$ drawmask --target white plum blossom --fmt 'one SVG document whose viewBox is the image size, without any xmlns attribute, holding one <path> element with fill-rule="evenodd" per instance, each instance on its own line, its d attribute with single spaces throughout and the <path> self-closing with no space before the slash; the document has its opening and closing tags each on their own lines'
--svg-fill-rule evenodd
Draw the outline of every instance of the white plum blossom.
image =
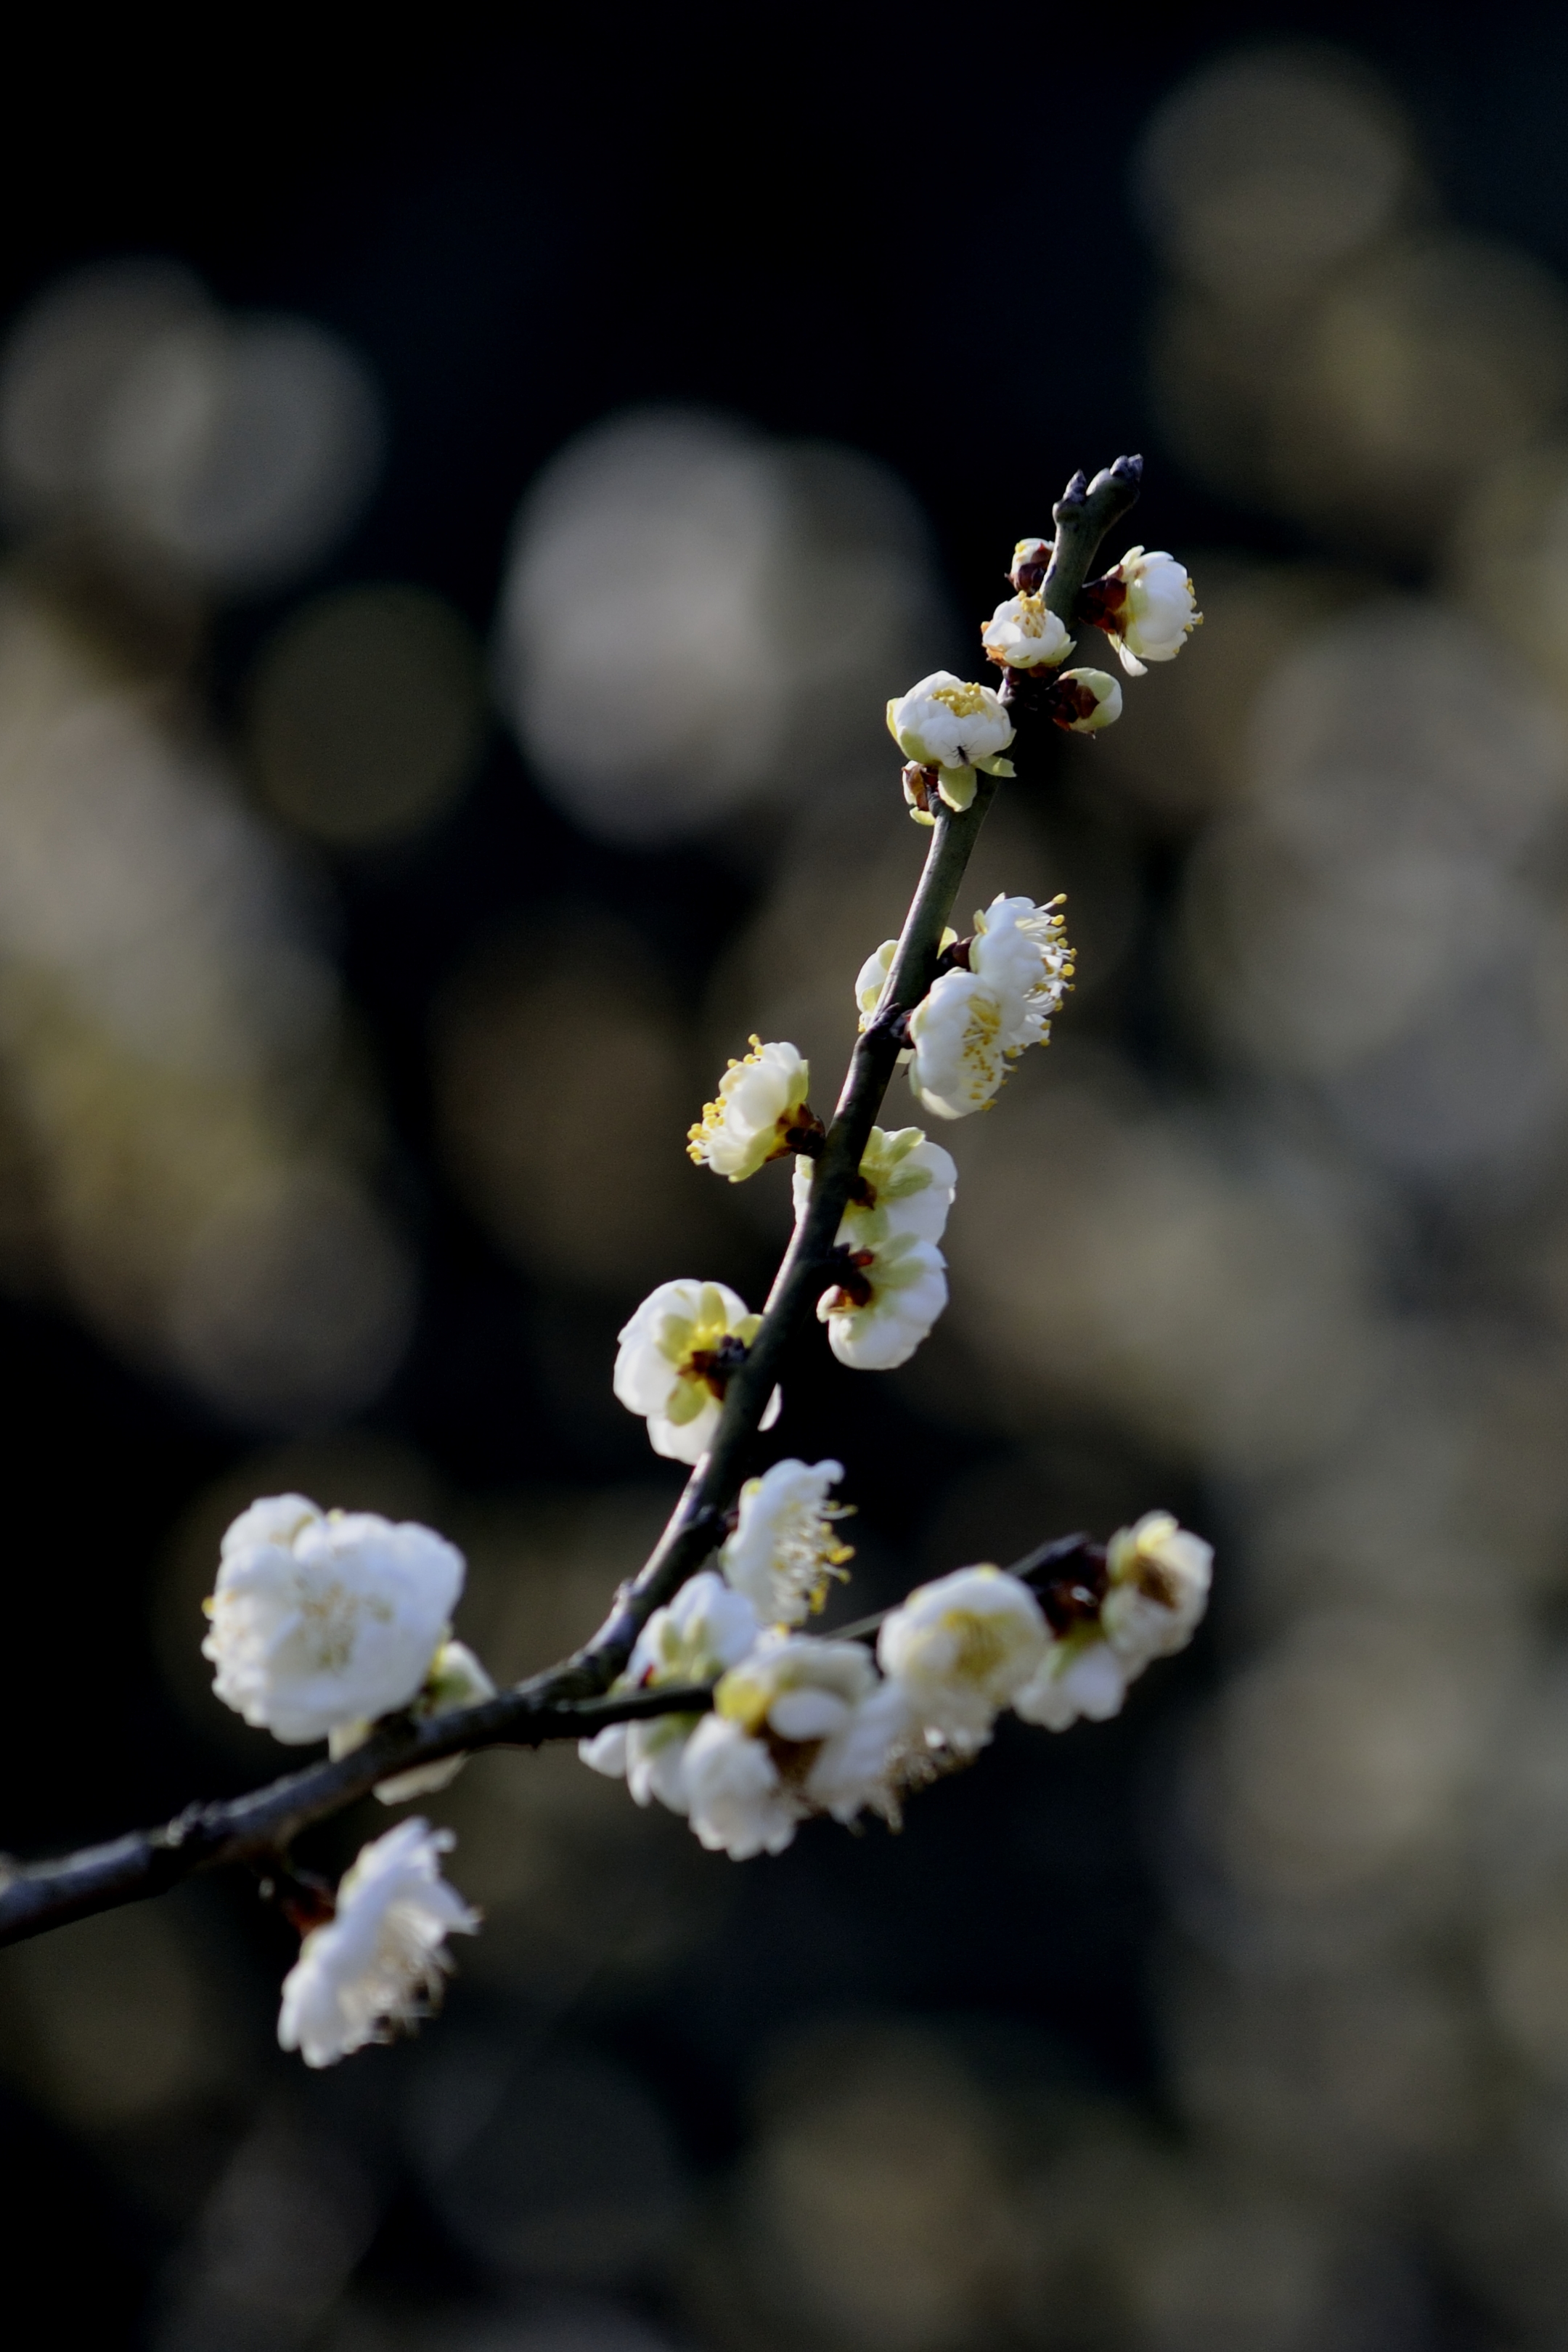
<svg viewBox="0 0 1568 2352">
<path fill-rule="evenodd" d="M 409 1708 L 415 1720 L 423 1720 L 476 1704 L 495 1696 L 497 1687 L 474 1653 L 462 1642 L 446 1641 L 436 1653 L 423 1685 Z M 458 1775 L 468 1759 L 462 1753 L 393 1776 L 375 1785 L 374 1794 L 385 1805 L 398 1804 L 446 1788 Z M 335 1759 L 361 1747 L 376 1727 L 368 1719 L 335 1727 L 329 1737 L 329 1754 Z"/>
<path fill-rule="evenodd" d="M 758 1615 L 750 1600 L 711 1570 L 690 1579 L 670 1603 L 653 1612 L 642 1632 L 615 1691 L 708 1685 L 748 1653 L 761 1632 Z M 633 1799 L 643 1807 L 656 1800 L 675 1812 L 686 1811 L 684 1753 L 699 1716 L 673 1714 L 611 1727 L 580 1744 L 579 1756 L 593 1769 L 612 1778 L 625 1778 Z"/>
<path fill-rule="evenodd" d="M 689 1156 L 735 1183 L 746 1180 L 769 1160 L 789 1150 L 791 1135 L 800 1126 L 810 1085 L 809 1065 L 791 1043 L 764 1042 L 753 1034 L 750 1052 L 740 1060 L 731 1060 L 718 1085 L 717 1099 L 704 1106 L 702 1119 L 690 1129 Z"/>
<path fill-rule="evenodd" d="M 214 1694 L 251 1725 L 267 1729 L 287 1745 L 320 1740 L 341 1726 L 374 1719 L 412 1701 L 424 1683 L 465 1580 L 464 1556 L 440 1536 L 417 1523 L 393 1524 L 372 1513 L 323 1512 L 306 1497 L 291 1495 L 260 1500 L 234 1522 L 224 1538 L 214 1592 L 204 1606 L 211 1622 L 202 1652 L 215 1665 Z"/>
<path fill-rule="evenodd" d="M 981 628 L 982 644 L 992 661 L 1011 667 L 1055 667 L 1064 659 L 1073 642 L 1061 619 L 1045 606 L 1042 595 L 1021 593 L 998 605 L 990 621 Z"/>
<path fill-rule="evenodd" d="M 1054 550 L 1054 541 L 1035 536 L 1021 539 L 1015 544 L 1009 577 L 1018 593 L 1032 593 L 1039 585 L 1051 562 Z"/>
<path fill-rule="evenodd" d="M 804 1792 L 811 1803 L 846 1823 L 868 1807 L 897 1825 L 900 1761 L 915 1727 L 907 1697 L 898 1685 L 882 1679 L 854 1703 L 846 1720 L 824 1739 L 803 1781 Z"/>
<path fill-rule="evenodd" d="M 1144 676 L 1148 662 L 1173 660 L 1193 628 L 1201 622 L 1191 581 L 1183 565 L 1166 551 L 1148 551 L 1135 546 L 1102 579 L 1086 591 L 1086 604 L 1095 621 L 1116 646 L 1124 669 L 1131 676 Z"/>
<path fill-rule="evenodd" d="M 835 1357 L 851 1369 L 875 1370 L 896 1369 L 913 1356 L 946 1306 L 948 1297 L 945 1258 L 936 1244 L 897 1232 L 873 1250 L 859 1249 L 852 1253 L 853 1263 L 819 1300 L 817 1318 L 827 1325 L 830 1346 Z"/>
<path fill-rule="evenodd" d="M 719 1419 L 727 1376 L 741 1360 L 761 1321 L 725 1284 L 679 1279 L 664 1283 L 645 1299 L 622 1330 L 613 1377 L 614 1395 L 627 1409 L 647 1418 L 650 1441 L 656 1454 L 695 1465 L 710 1443 Z M 781 1399 L 776 1389 L 760 1424 L 765 1431 L 777 1419 Z"/>
<path fill-rule="evenodd" d="M 1014 727 L 995 688 L 962 680 L 947 671 L 937 671 L 887 705 L 887 726 L 907 761 L 923 769 L 937 771 L 940 796 L 956 811 L 967 807 L 974 798 L 977 768 L 999 775 L 1012 775 L 1012 764 L 1000 756 L 1014 739 Z"/>
<path fill-rule="evenodd" d="M 988 1105 L 1004 1082 L 1016 1057 L 1031 1045 L 1049 1043 L 1051 1022 L 1067 991 L 1074 971 L 1073 952 L 1065 934 L 1061 897 L 1039 906 L 1027 898 L 998 895 L 988 908 L 977 913 L 975 933 L 968 949 L 968 967 L 942 973 L 910 1019 L 915 1057 L 910 1075 L 912 1089 L 925 1108 L 947 1119 L 967 1116 Z"/>
<path fill-rule="evenodd" d="M 1132 1679 L 1156 1657 L 1174 1654 L 1186 1645 L 1206 1610 L 1212 1572 L 1212 1546 L 1181 1527 L 1169 1512 L 1154 1511 L 1112 1537 L 1107 1554 L 1109 1589 L 1100 1616 L 1106 1638 Z"/>
<path fill-rule="evenodd" d="M 972 1752 L 988 1740 L 995 1716 L 1030 1683 L 1042 1661 L 1050 1636 L 1046 1620 L 1033 1594 L 1019 1580 L 988 1564 L 967 1568 L 917 1589 L 884 1622 L 878 1639 L 878 1659 L 885 1676 L 902 1690 L 915 1719 L 960 1754 Z"/>
<path fill-rule="evenodd" d="M 451 1965 L 444 1945 L 449 1935 L 476 1933 L 481 1920 L 441 1875 L 440 1856 L 455 1844 L 452 1834 L 413 1817 L 365 1846 L 338 1888 L 335 1917 L 306 1935 L 298 1960 L 285 1979 L 277 2032 L 282 2048 L 299 2052 L 308 2066 L 321 2068 L 416 2022 L 436 2006 Z"/>
<path fill-rule="evenodd" d="M 741 1486 L 737 1527 L 719 1551 L 719 1566 L 729 1584 L 750 1602 L 763 1623 L 796 1624 L 821 1607 L 831 1580 L 841 1577 L 853 1549 L 838 1539 L 835 1524 L 851 1507 L 828 1501 L 829 1489 L 843 1477 L 842 1465 L 830 1460 L 812 1465 L 787 1458 Z"/>
<path fill-rule="evenodd" d="M 1123 693 L 1118 680 L 1098 668 L 1080 667 L 1058 673 L 1052 714 L 1055 723 L 1068 731 L 1095 732 L 1117 721 L 1123 711 Z"/>
<path fill-rule="evenodd" d="M 873 1127 L 859 1169 L 861 1193 L 847 1205 L 836 1236 L 836 1246 L 876 1248 L 897 1233 L 935 1243 L 942 1238 L 955 1195 L 957 1171 L 952 1157 L 944 1148 L 928 1140 L 922 1129 L 913 1127 L 891 1131 Z M 797 1219 L 802 1214 L 810 1198 L 812 1161 L 799 1158 L 794 1170 L 794 1202 Z"/>
<path fill-rule="evenodd" d="M 849 1748 L 859 1711 L 880 1688 L 871 1659 L 861 1644 L 769 1634 L 717 1684 L 714 1713 L 695 1730 L 685 1757 L 685 1782 L 692 1827 L 705 1846 L 739 1860 L 787 1847 L 800 1819 L 832 1802 L 844 1819 L 873 1799 L 881 1780 L 868 1769 L 873 1748 L 882 1778 L 904 1718 L 873 1723 L 870 1741 L 863 1727 L 852 1757 Z M 820 1797 L 812 1788 L 812 1775 L 827 1757 Z"/>
<path fill-rule="evenodd" d="M 865 961 L 857 976 L 855 992 L 859 1029 L 864 1032 L 882 1005 L 896 955 L 898 941 L 891 940 L 884 942 Z M 939 950 L 944 953 L 956 944 L 957 933 L 949 927 L 943 931 Z M 898 1056 L 901 1062 L 910 1058 L 906 1050 Z"/>
<path fill-rule="evenodd" d="M 1107 1590 L 1098 1618 L 1052 1641 L 1037 1675 L 1013 1702 L 1022 1719 L 1058 1731 L 1082 1717 L 1103 1721 L 1120 1711 L 1127 1688 L 1155 1659 L 1186 1647 L 1207 1606 L 1212 1565 L 1212 1548 L 1164 1512 L 1153 1512 L 1114 1536 L 1107 1549 Z"/>
</svg>

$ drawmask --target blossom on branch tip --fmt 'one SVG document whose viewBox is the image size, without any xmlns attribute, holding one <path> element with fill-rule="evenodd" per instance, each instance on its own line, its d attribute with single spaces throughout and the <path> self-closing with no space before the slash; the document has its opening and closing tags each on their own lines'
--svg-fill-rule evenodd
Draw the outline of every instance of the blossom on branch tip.
<svg viewBox="0 0 1568 2352">
<path fill-rule="evenodd" d="M 726 1285 L 680 1279 L 664 1283 L 644 1300 L 621 1332 L 612 1385 L 617 1399 L 629 1410 L 647 1418 L 650 1441 L 657 1454 L 694 1465 L 701 1456 L 716 1429 L 727 1380 L 742 1362 L 762 1320 Z M 777 1419 L 781 1401 L 776 1389 L 759 1426 L 766 1430 Z"/>
<path fill-rule="evenodd" d="M 961 1570 L 913 1591 L 885 1620 L 878 1638 L 877 1654 L 883 1674 L 902 1690 L 915 1719 L 958 1752 L 972 1752 L 988 1740 L 995 1716 L 1029 1684 L 1044 1657 L 1049 1638 L 1047 1622 L 1033 1594 L 1017 1579 L 988 1564 Z"/>
<path fill-rule="evenodd" d="M 744 1484 L 739 1494 L 737 1525 L 719 1551 L 719 1567 L 729 1584 L 750 1602 L 764 1623 L 797 1624 L 821 1607 L 831 1580 L 841 1578 L 853 1549 L 838 1539 L 835 1525 L 852 1507 L 828 1501 L 829 1489 L 843 1477 L 842 1465 L 830 1460 L 811 1465 L 788 1458 Z"/>
<path fill-rule="evenodd" d="M 497 1687 L 474 1653 L 461 1642 L 448 1640 L 436 1653 L 423 1685 L 409 1709 L 415 1720 L 423 1720 L 479 1703 L 495 1696 Z M 443 1790 L 454 1781 L 468 1759 L 460 1753 L 392 1777 L 375 1785 L 374 1794 L 382 1804 L 392 1805 Z M 370 1736 L 376 1726 L 369 1719 L 335 1727 L 329 1737 L 329 1752 L 333 1760 L 356 1750 Z"/>
<path fill-rule="evenodd" d="M 1135 546 L 1107 573 L 1083 589 L 1079 608 L 1085 622 L 1102 629 L 1116 647 L 1124 668 L 1131 676 L 1144 676 L 1148 662 L 1173 660 L 1203 616 L 1196 609 L 1195 591 L 1183 565 L 1166 551 L 1148 552 Z"/>
<path fill-rule="evenodd" d="M 202 1652 L 215 1665 L 214 1695 L 250 1723 L 290 1745 L 316 1741 L 342 1726 L 372 1720 L 413 1701 L 423 1684 L 464 1583 L 462 1553 L 432 1530 L 413 1523 L 395 1525 L 371 1513 L 323 1512 L 301 1496 L 260 1500 L 235 1521 L 224 1538 L 214 1592 L 204 1607 L 212 1623 Z"/>
<path fill-rule="evenodd" d="M 806 1108 L 810 1079 L 809 1065 L 791 1043 L 764 1043 L 753 1034 L 750 1052 L 740 1060 L 732 1060 L 718 1085 L 717 1099 L 704 1106 L 702 1119 L 689 1129 L 688 1156 L 735 1183 L 746 1180 L 769 1160 L 796 1148 L 796 1138 L 808 1126 L 818 1130 Z"/>
<path fill-rule="evenodd" d="M 624 1673 L 615 1685 L 616 1692 L 709 1684 L 749 1652 L 761 1632 L 758 1616 L 749 1599 L 711 1570 L 688 1580 L 670 1603 L 653 1612 L 642 1630 Z M 580 1760 L 610 1778 L 625 1778 L 635 1802 L 645 1807 L 656 1800 L 679 1814 L 687 1811 L 683 1766 L 685 1747 L 700 1717 L 691 1714 L 674 1714 L 610 1727 L 579 1746 Z"/>
<path fill-rule="evenodd" d="M 894 1369 L 911 1359 L 948 1302 L 946 1261 L 936 1244 L 907 1234 L 894 1234 L 876 1248 L 853 1250 L 834 1285 L 822 1294 L 817 1307 L 818 1319 L 827 1324 L 830 1346 L 837 1360 L 852 1369 L 876 1370 Z"/>
<path fill-rule="evenodd" d="M 1181 1527 L 1168 1512 L 1153 1512 L 1114 1536 L 1107 1549 L 1107 1590 L 1097 1616 L 1053 1639 L 1038 1674 L 1013 1702 L 1022 1719 L 1060 1732 L 1080 1718 L 1105 1720 L 1119 1712 L 1128 1687 L 1155 1659 L 1186 1647 L 1206 1608 L 1212 1567 L 1212 1547 Z"/>
<path fill-rule="evenodd" d="M 1057 666 L 1064 659 L 1073 642 L 1061 618 L 1046 607 L 1040 595 L 1025 593 L 999 604 L 981 632 L 982 644 L 991 660 L 1005 667 L 1019 668 Z"/>
<path fill-rule="evenodd" d="M 283 2049 L 298 2051 L 308 2065 L 319 2069 L 417 2022 L 437 2005 L 451 1963 L 444 1948 L 449 1935 L 476 1933 L 481 1921 L 441 1875 L 439 1858 L 455 1841 L 416 1817 L 403 1822 L 364 1847 L 338 1888 L 335 1917 L 305 1936 L 299 1958 L 285 1980 L 277 2032 Z"/>
<path fill-rule="evenodd" d="M 837 1245 L 852 1250 L 878 1247 L 896 1234 L 935 1243 L 942 1238 L 955 1195 L 957 1171 L 951 1155 L 942 1147 L 928 1140 L 921 1128 L 912 1127 L 894 1130 L 873 1128 L 861 1161 L 857 1191 L 847 1204 L 835 1238 Z M 813 1162 L 803 1159 L 796 1161 L 793 1182 L 796 1217 L 800 1218 L 810 1200 Z"/>
<path fill-rule="evenodd" d="M 887 705 L 887 725 L 906 761 L 922 769 L 937 771 L 937 785 L 943 801 L 956 812 L 967 807 L 975 797 L 977 768 L 999 775 L 1012 775 L 1012 763 L 1000 757 L 1014 738 L 1014 727 L 997 692 L 989 687 L 959 679 L 952 672 L 937 671 Z"/>
</svg>

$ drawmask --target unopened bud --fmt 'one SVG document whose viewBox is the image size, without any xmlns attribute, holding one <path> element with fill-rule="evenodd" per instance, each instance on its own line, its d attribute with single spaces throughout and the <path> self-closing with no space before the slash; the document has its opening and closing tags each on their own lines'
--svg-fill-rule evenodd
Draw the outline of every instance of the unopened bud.
<svg viewBox="0 0 1568 2352">
<path fill-rule="evenodd" d="M 1113 724 L 1122 714 L 1123 698 L 1120 683 L 1108 674 L 1096 669 L 1082 668 L 1063 672 L 1052 681 L 1043 699 L 1051 719 L 1059 726 L 1070 731 L 1092 732 Z"/>
<path fill-rule="evenodd" d="M 1040 591 L 1053 552 L 1053 541 L 1036 538 L 1024 538 L 1015 547 L 1009 577 L 1016 592 L 1020 594 L 1033 595 Z"/>
</svg>

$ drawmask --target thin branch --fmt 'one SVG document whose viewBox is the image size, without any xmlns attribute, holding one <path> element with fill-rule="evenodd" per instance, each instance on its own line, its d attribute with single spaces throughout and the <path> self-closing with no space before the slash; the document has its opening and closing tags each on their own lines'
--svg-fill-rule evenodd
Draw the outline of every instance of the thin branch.
<svg viewBox="0 0 1568 2352">
<path fill-rule="evenodd" d="M 422 1721 L 390 1717 L 351 1755 L 308 1767 L 235 1801 L 193 1804 L 167 1825 L 26 1867 L 0 1862 L 0 1945 L 163 1891 L 186 1878 L 228 1864 L 279 1855 L 305 1829 L 345 1809 L 382 1781 L 462 1752 L 586 1737 L 610 1724 L 707 1708 L 712 1692 L 701 1686 L 607 1696 L 648 1617 L 700 1568 L 722 1538 L 789 1341 L 808 1318 L 824 1282 L 841 1218 L 900 1050 L 900 1020 L 922 1000 L 936 975 L 942 935 L 997 783 L 982 772 L 970 807 L 958 814 L 942 807 L 898 945 L 882 1009 L 856 1044 L 833 1118 L 813 1168 L 812 1183 L 744 1364 L 730 1380 L 714 1445 L 697 1465 L 655 1549 L 635 1579 L 619 1588 L 610 1614 L 587 1645 L 559 1664 L 479 1705 Z M 1137 497 L 1142 460 L 1124 457 L 1088 484 L 1077 474 L 1053 509 L 1057 539 L 1043 590 L 1046 603 L 1069 626 L 1102 538 Z M 1096 1549 L 1077 1536 L 1041 1548 L 1016 1570 L 1037 1586 L 1048 1612 L 1080 1612 L 1088 1594 L 1073 1577 Z M 1041 725 L 1010 670 L 1002 689 L 1015 707 L 1015 760 L 1026 782 L 1040 751 Z M 884 1612 L 848 1629 L 839 1638 L 873 1637 Z"/>
</svg>

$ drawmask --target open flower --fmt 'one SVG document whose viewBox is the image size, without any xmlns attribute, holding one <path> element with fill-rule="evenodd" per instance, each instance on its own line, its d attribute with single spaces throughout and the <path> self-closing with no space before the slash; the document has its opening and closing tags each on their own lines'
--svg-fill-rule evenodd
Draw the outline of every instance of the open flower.
<svg viewBox="0 0 1568 2352">
<path fill-rule="evenodd" d="M 1124 669 L 1131 676 L 1144 676 L 1147 662 L 1173 660 L 1203 616 L 1196 609 L 1195 592 L 1184 566 L 1168 553 L 1134 547 L 1112 571 L 1082 591 L 1082 617 L 1103 630 L 1116 646 Z"/>
<path fill-rule="evenodd" d="M 1051 1021 L 1069 986 L 1074 967 L 1058 898 L 1040 907 L 1027 898 L 999 896 L 977 915 L 967 968 L 942 973 L 911 1017 L 910 1033 L 915 1050 L 910 1085 L 923 1106 L 941 1117 L 956 1119 L 988 1105 L 1009 1075 L 1013 1060 L 1030 1045 L 1049 1042 Z"/>
<path fill-rule="evenodd" d="M 1185 1647 L 1206 1609 L 1212 1566 L 1212 1548 L 1164 1512 L 1153 1512 L 1113 1536 L 1107 1549 L 1107 1591 L 1098 1617 L 1052 1640 L 1037 1674 L 1013 1702 L 1020 1718 L 1061 1731 L 1081 1717 L 1103 1721 L 1120 1711 L 1128 1686 L 1156 1658 Z"/>
<path fill-rule="evenodd" d="M 1072 640 L 1061 619 L 1045 606 L 1042 595 L 1024 593 L 998 604 L 990 621 L 981 627 L 982 643 L 989 657 L 999 665 L 1019 668 L 1058 666 L 1071 648 Z"/>
<path fill-rule="evenodd" d="M 1009 575 L 1015 589 L 1020 594 L 1037 593 L 1041 586 L 1054 551 L 1054 541 L 1037 537 L 1026 537 L 1016 543 Z"/>
<path fill-rule="evenodd" d="M 958 1752 L 970 1752 L 988 1740 L 994 1717 L 1031 1680 L 1045 1654 L 1050 1631 L 1036 1598 L 1019 1580 L 988 1564 L 962 1570 L 913 1591 L 886 1619 L 879 1634 L 877 1657 L 885 1675 L 902 1690 L 915 1719 Z"/>
<path fill-rule="evenodd" d="M 937 671 L 887 705 L 887 726 L 906 760 L 922 769 L 937 772 L 940 795 L 954 811 L 967 807 L 975 795 L 977 768 L 999 775 L 1012 775 L 1012 764 L 1000 757 L 1013 739 L 1013 724 L 994 688 L 960 679 L 947 671 Z"/>
<path fill-rule="evenodd" d="M 324 1513 L 308 1499 L 293 1495 L 260 1500 L 235 1521 L 224 1538 L 214 1593 L 204 1605 L 211 1623 L 202 1652 L 215 1665 L 214 1693 L 246 1721 L 293 1745 L 321 1739 L 340 1726 L 372 1720 L 413 1700 L 444 1639 L 465 1575 L 463 1556 L 439 1535 L 415 1523 L 393 1524 L 371 1513 Z"/>
<path fill-rule="evenodd" d="M 912 1357 L 946 1307 L 948 1296 L 944 1256 L 936 1244 L 906 1234 L 894 1234 L 874 1249 L 856 1249 L 837 1282 L 820 1297 L 817 1318 L 827 1325 L 830 1346 L 837 1360 L 852 1369 L 884 1370 L 898 1368 Z"/>
<path fill-rule="evenodd" d="M 436 1652 L 423 1684 L 408 1710 L 416 1720 L 424 1720 L 465 1707 L 495 1696 L 496 1686 L 475 1654 L 462 1642 L 447 1641 Z M 460 1753 L 391 1777 L 375 1785 L 374 1794 L 384 1804 L 392 1805 L 443 1790 L 455 1780 L 468 1759 Z M 375 1727 L 371 1720 L 363 1719 L 333 1727 L 329 1737 L 329 1753 L 334 1759 L 352 1752 L 365 1742 Z"/>
<path fill-rule="evenodd" d="M 695 1465 L 710 1443 L 718 1422 L 727 1379 L 741 1362 L 762 1320 L 726 1285 L 679 1279 L 662 1284 L 640 1307 L 622 1331 L 612 1381 L 615 1396 L 629 1410 L 646 1417 L 653 1449 L 662 1456 Z M 776 1389 L 760 1425 L 765 1430 L 776 1421 L 782 1399 Z"/>
<path fill-rule="evenodd" d="M 769 1160 L 789 1151 L 804 1122 L 810 1080 L 809 1065 L 791 1043 L 764 1043 L 753 1034 L 750 1052 L 741 1060 L 732 1060 L 719 1083 L 717 1099 L 704 1106 L 702 1120 L 690 1128 L 689 1156 L 735 1183 L 746 1180 Z"/>
<path fill-rule="evenodd" d="M 861 1162 L 858 1192 L 847 1205 L 836 1236 L 836 1244 L 849 1249 L 877 1248 L 897 1233 L 934 1243 L 941 1239 L 955 1196 L 957 1169 L 950 1154 L 942 1147 L 928 1140 L 921 1128 L 913 1127 L 894 1130 L 873 1128 Z M 794 1170 L 794 1205 L 798 1218 L 809 1202 L 813 1161 L 800 1158 Z"/>
<path fill-rule="evenodd" d="M 850 1732 L 859 1707 L 878 1687 L 871 1659 L 862 1645 L 780 1634 L 766 1637 L 719 1682 L 715 1693 L 715 1712 L 694 1731 L 685 1759 L 685 1781 L 692 1827 L 706 1846 L 741 1861 L 762 1852 L 779 1853 L 792 1841 L 798 1822 L 819 1806 L 809 1782 L 826 1748 Z M 841 1763 L 827 1778 L 835 1787 L 846 1778 Z"/>
<path fill-rule="evenodd" d="M 709 1684 L 748 1653 L 759 1635 L 759 1619 L 750 1600 L 711 1570 L 690 1579 L 672 1602 L 652 1612 L 614 1688 L 621 1691 Z M 686 1745 L 701 1717 L 692 1714 L 674 1714 L 610 1727 L 580 1745 L 579 1755 L 592 1769 L 612 1778 L 625 1778 L 634 1800 L 644 1808 L 656 1799 L 676 1813 L 687 1810 L 682 1761 Z"/>
<path fill-rule="evenodd" d="M 450 1831 L 432 1832 L 424 1820 L 406 1820 L 364 1847 L 338 1888 L 335 1917 L 305 1936 L 299 1958 L 285 1980 L 277 2032 L 282 2048 L 299 2052 L 308 2065 L 319 2069 L 415 2023 L 437 2005 L 451 1963 L 444 1947 L 449 1935 L 476 1933 L 480 1918 L 441 1876 L 439 1857 L 455 1843 Z"/>
<path fill-rule="evenodd" d="M 719 1566 L 731 1586 L 750 1601 L 763 1623 L 797 1624 L 822 1606 L 830 1582 L 841 1575 L 853 1549 L 839 1540 L 835 1524 L 851 1507 L 827 1501 L 829 1491 L 843 1475 L 842 1465 L 830 1460 L 811 1465 L 788 1458 L 742 1485 L 737 1526 L 719 1551 Z"/>
</svg>

